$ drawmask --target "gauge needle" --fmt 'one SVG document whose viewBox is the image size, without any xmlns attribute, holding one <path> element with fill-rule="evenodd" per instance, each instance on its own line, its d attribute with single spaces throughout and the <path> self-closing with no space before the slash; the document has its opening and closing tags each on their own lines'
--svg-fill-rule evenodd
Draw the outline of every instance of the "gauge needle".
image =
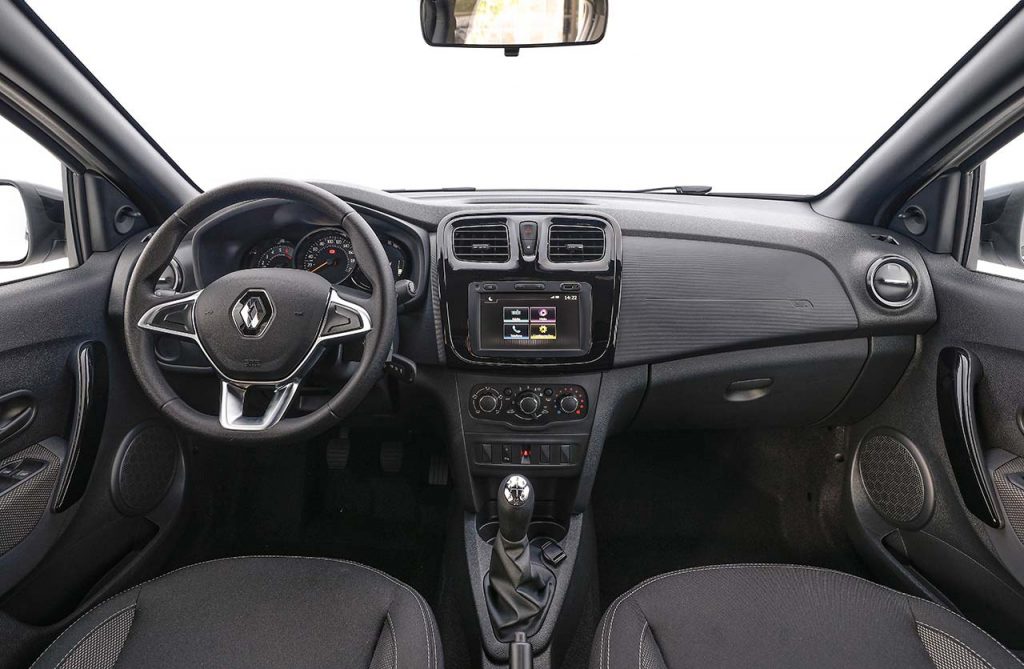
<svg viewBox="0 0 1024 669">
<path fill-rule="evenodd" d="M 332 263 L 332 261 L 326 261 L 321 264 L 312 270 L 310 272 L 317 273 L 322 269 Z"/>
</svg>

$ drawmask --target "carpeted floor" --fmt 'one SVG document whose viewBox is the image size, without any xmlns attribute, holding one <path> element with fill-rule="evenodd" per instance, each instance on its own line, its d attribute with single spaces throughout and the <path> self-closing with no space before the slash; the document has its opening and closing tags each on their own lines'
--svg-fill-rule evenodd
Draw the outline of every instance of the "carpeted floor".
<svg viewBox="0 0 1024 669">
<path fill-rule="evenodd" d="M 413 440 L 406 445 L 401 469 L 396 473 L 383 473 L 379 459 L 381 434 L 352 432 L 349 465 L 343 469 L 328 469 L 324 443 L 315 443 L 292 450 L 279 446 L 271 448 L 245 448 L 210 445 L 194 453 L 193 480 L 196 484 L 192 518 L 182 541 L 172 556 L 168 568 L 231 555 L 280 554 L 335 557 L 357 561 L 382 570 L 415 587 L 432 603 L 436 598 L 443 550 L 446 513 L 451 496 L 451 487 L 427 485 L 427 468 L 431 452 L 439 448 L 438 444 Z"/>
<path fill-rule="evenodd" d="M 644 579 L 672 570 L 703 565 L 741 562 L 790 562 L 828 567 L 863 575 L 863 568 L 841 530 L 839 508 L 843 465 L 834 458 L 843 451 L 841 432 L 824 429 L 697 432 L 662 434 L 631 434 L 613 439 L 605 448 L 592 500 L 599 550 L 598 556 L 601 602 L 603 607 Z"/>
</svg>

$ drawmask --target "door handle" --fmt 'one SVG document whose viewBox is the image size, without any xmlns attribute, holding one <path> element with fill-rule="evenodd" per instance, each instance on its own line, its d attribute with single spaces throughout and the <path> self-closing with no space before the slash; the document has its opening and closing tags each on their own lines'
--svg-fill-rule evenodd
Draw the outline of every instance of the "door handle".
<svg viewBox="0 0 1024 669">
<path fill-rule="evenodd" d="M 68 440 L 67 462 L 54 497 L 53 509 L 55 513 L 62 512 L 81 498 L 89 481 L 98 452 L 104 426 L 108 397 L 108 367 L 105 345 L 96 341 L 89 341 L 81 344 L 73 351 L 69 361 L 75 382 L 75 403 Z"/>
<path fill-rule="evenodd" d="M 35 402 L 31 393 L 26 390 L 20 390 L 0 396 L 0 443 L 7 441 L 20 433 L 29 426 L 34 419 L 36 412 Z"/>
<path fill-rule="evenodd" d="M 980 361 L 976 355 L 962 348 L 949 347 L 941 351 L 938 359 L 937 382 L 937 395 L 940 423 L 948 457 L 965 506 L 979 519 L 994 528 L 1002 527 L 1002 520 L 998 510 L 994 485 L 985 464 L 985 456 L 976 415 L 976 386 L 983 373 Z"/>
</svg>

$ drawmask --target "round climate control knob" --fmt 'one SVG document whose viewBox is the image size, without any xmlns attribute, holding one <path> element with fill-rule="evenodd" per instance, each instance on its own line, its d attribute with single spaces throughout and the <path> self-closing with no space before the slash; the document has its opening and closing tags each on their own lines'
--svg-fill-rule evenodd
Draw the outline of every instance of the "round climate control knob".
<svg viewBox="0 0 1024 669">
<path fill-rule="evenodd" d="M 563 395 L 558 401 L 558 406 L 564 413 L 571 414 L 575 413 L 579 407 L 580 403 L 578 398 L 573 395 Z"/>
<path fill-rule="evenodd" d="M 486 413 L 492 413 L 498 410 L 500 403 L 498 398 L 492 394 L 484 394 L 477 399 L 477 404 L 480 411 Z"/>
<path fill-rule="evenodd" d="M 536 414 L 541 407 L 541 402 L 540 398 L 536 393 L 530 392 L 526 392 L 519 396 L 518 401 L 518 406 L 521 412 L 528 416 L 532 416 Z"/>
</svg>

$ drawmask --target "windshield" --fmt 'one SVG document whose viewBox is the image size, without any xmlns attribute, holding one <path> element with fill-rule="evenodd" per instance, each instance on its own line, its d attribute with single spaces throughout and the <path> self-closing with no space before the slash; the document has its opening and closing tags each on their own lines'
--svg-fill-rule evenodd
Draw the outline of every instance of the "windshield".
<svg viewBox="0 0 1024 669">
<path fill-rule="evenodd" d="M 828 187 L 1014 5 L 1012 0 L 991 0 L 968 5 L 950 0 L 869 0 L 845 4 L 803 0 L 732 2 L 666 2 L 611 0 L 605 40 L 594 46 L 524 50 L 518 58 L 505 58 L 500 50 L 432 48 L 423 42 L 417 1 L 293 0 L 287 3 L 149 2 L 111 0 L 101 3 L 35 0 L 32 7 L 151 135 L 200 186 L 207 188 L 236 179 L 269 176 L 352 182 L 385 189 L 453 187 L 623 190 L 682 184 L 708 184 L 717 191 L 813 195 Z"/>
</svg>

